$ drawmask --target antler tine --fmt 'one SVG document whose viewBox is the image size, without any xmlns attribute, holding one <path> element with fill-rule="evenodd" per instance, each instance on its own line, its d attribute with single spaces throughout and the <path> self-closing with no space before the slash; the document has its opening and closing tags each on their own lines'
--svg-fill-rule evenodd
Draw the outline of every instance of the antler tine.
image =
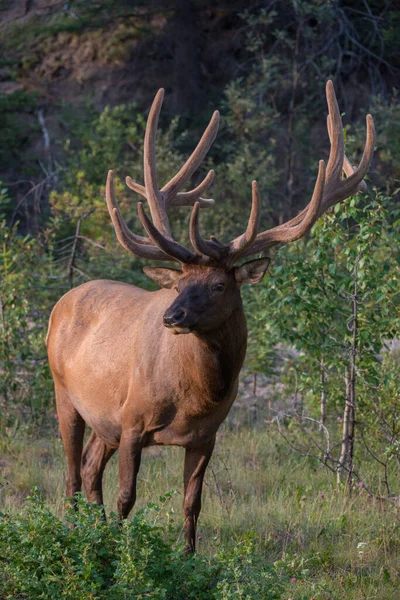
<svg viewBox="0 0 400 600">
<path fill-rule="evenodd" d="M 352 165 L 346 155 L 345 153 L 342 168 L 346 175 L 347 179 L 356 172 L 357 172 L 360 167 L 363 160 L 361 161 L 358 169 Z M 369 141 L 371 137 L 370 130 L 371 125 L 370 120 L 373 118 L 369 115 L 367 115 L 367 133 L 366 150 L 369 146 Z M 330 114 L 328 114 L 327 119 L 327 128 L 330 142 L 332 143 L 332 127 Z M 365 182 L 361 180 L 358 186 L 358 190 L 364 192 L 367 190 L 367 186 Z M 368 166 L 364 173 L 362 177 L 364 177 L 369 167 L 369 162 Z M 372 146 L 371 158 L 372 160 L 373 148 Z M 373 121 L 372 126 L 373 128 Z"/>
<path fill-rule="evenodd" d="M 161 88 L 156 95 L 149 113 L 146 127 L 144 143 L 144 176 L 146 195 L 154 225 L 164 237 L 171 238 L 171 233 L 163 199 L 159 189 L 157 181 L 156 160 L 155 146 L 157 129 L 160 112 L 164 96 L 164 89 Z"/>
<path fill-rule="evenodd" d="M 217 261 L 221 258 L 221 250 L 223 249 L 214 242 L 205 240 L 201 235 L 199 229 L 199 215 L 200 203 L 195 201 L 192 211 L 190 222 L 190 240 L 194 248 L 198 254 L 207 256 Z"/>
<path fill-rule="evenodd" d="M 326 183 L 326 167 L 325 163 L 322 159 L 319 163 L 319 169 L 317 178 L 314 189 L 312 198 L 309 204 L 306 208 L 306 212 L 304 218 L 296 226 L 290 227 L 285 226 L 285 224 L 281 226 L 284 233 L 284 239 L 279 239 L 279 241 L 286 242 L 290 242 L 299 239 L 308 233 L 318 218 L 324 195 L 324 191 Z"/>
<path fill-rule="evenodd" d="M 280 243 L 287 243 L 301 238 L 310 230 L 318 218 L 320 208 L 324 194 L 326 169 L 325 162 L 321 160 L 319 163 L 319 170 L 312 198 L 308 206 L 303 211 L 305 215 L 300 222 L 293 226 L 288 224 L 294 221 L 293 219 L 287 223 L 258 234 L 254 243 L 243 252 L 240 256 L 247 256 L 256 253 Z"/>
<path fill-rule="evenodd" d="M 153 243 L 158 251 L 158 256 L 168 256 L 183 263 L 204 262 L 212 255 L 198 256 L 173 240 L 166 210 L 169 205 L 182 206 L 197 203 L 198 207 L 205 207 L 214 204 L 214 200 L 202 198 L 201 195 L 209 188 L 214 178 L 214 171 L 210 171 L 199 185 L 191 191 L 179 192 L 203 160 L 214 140 L 217 133 L 219 121 L 219 112 L 215 111 L 205 131 L 195 149 L 177 174 L 160 190 L 158 185 L 157 176 L 155 147 L 157 127 L 165 90 L 160 89 L 156 95 L 150 110 L 146 127 L 144 143 L 144 186 L 133 181 L 130 177 L 126 178 L 127 186 L 147 199 L 151 215 L 152 223 L 148 218 L 144 211 L 142 203 L 138 205 L 139 216 L 143 225 L 149 236 L 150 240 L 134 234 L 129 230 L 122 217 L 115 201 L 115 197 L 109 194 L 111 210 L 111 215 L 119 239 L 127 250 L 130 243 L 130 250 L 137 253 L 137 244 L 154 248 Z"/>
<path fill-rule="evenodd" d="M 126 183 L 129 188 L 146 198 L 148 202 L 154 225 L 162 232 L 165 237 L 171 238 L 171 234 L 166 209 L 170 206 L 191 206 L 198 200 L 201 207 L 209 207 L 215 202 L 211 199 L 205 199 L 201 197 L 211 184 L 214 178 L 214 170 L 208 173 L 202 183 L 192 190 L 187 192 L 179 192 L 197 169 L 204 159 L 217 135 L 219 124 L 219 112 L 215 111 L 207 127 L 195 149 L 176 175 L 160 190 L 158 189 L 155 155 L 155 141 L 157 126 L 163 98 L 164 91 L 160 89 L 156 96 L 150 111 L 146 128 L 144 152 L 145 178 L 145 186 L 135 183 L 130 177 L 126 177 Z"/>
<path fill-rule="evenodd" d="M 240 257 L 244 255 L 246 250 L 252 245 L 257 235 L 259 228 L 261 213 L 261 200 L 258 186 L 256 181 L 252 181 L 252 207 L 245 233 L 234 240 L 228 245 L 224 245 L 216 241 L 212 236 L 210 241 L 205 240 L 200 234 L 199 227 L 199 203 L 196 202 L 193 209 L 190 222 L 190 239 L 193 246 L 198 253 L 209 257 L 217 261 L 225 260 L 228 266 L 232 264 Z"/>
<path fill-rule="evenodd" d="M 347 177 L 351 175 L 356 169 L 350 162 L 346 155 L 345 153 L 342 167 Z M 332 142 L 332 128 L 330 115 L 328 112 L 327 119 L 327 129 L 330 142 L 331 144 Z M 360 190 L 365 187 L 366 190 L 366 186 L 364 182 L 361 183 L 364 185 L 360 185 Z M 365 191 L 364 188 L 363 191 Z"/>
<path fill-rule="evenodd" d="M 330 126 L 328 130 L 331 146 L 328 162 L 326 168 L 326 175 L 328 181 L 330 179 L 335 180 L 340 179 L 341 172 L 343 167 L 344 157 L 344 141 L 342 120 L 335 92 L 332 81 L 330 79 L 326 85 L 326 97 L 328 106 Z"/>
<path fill-rule="evenodd" d="M 375 140 L 375 132 L 372 116 L 367 114 L 367 131 L 365 149 L 358 168 L 354 169 L 345 155 L 343 129 L 337 101 L 332 81 L 328 81 L 326 87 L 326 93 L 329 112 L 327 123 L 331 146 L 329 158 L 327 165 L 322 161 L 320 163 L 318 176 L 311 202 L 295 217 L 284 224 L 258 234 L 252 244 L 240 256 L 247 256 L 259 252 L 281 242 L 285 243 L 299 239 L 309 231 L 317 219 L 330 207 L 360 190 L 365 190 L 366 186 L 363 180 L 371 164 Z M 341 175 L 343 169 L 348 177 L 342 180 Z"/>
<path fill-rule="evenodd" d="M 129 230 L 120 212 L 115 196 L 113 180 L 113 171 L 109 170 L 106 185 L 106 198 L 108 210 L 113 223 L 117 238 L 121 245 L 128 251 L 140 257 L 156 260 L 177 260 L 166 254 L 157 247 L 152 245 L 149 239 L 136 235 Z"/>
<path fill-rule="evenodd" d="M 116 200 L 113 179 L 115 173 L 111 170 L 108 174 L 106 188 L 106 199 L 107 205 L 110 215 L 113 213 L 118 221 L 118 225 L 120 229 L 124 234 L 126 238 L 131 240 L 135 243 L 138 243 L 144 245 L 152 245 L 149 239 L 142 236 L 137 235 L 130 231 L 120 211 L 119 206 Z"/>
<path fill-rule="evenodd" d="M 367 187 L 363 179 L 369 170 L 373 155 L 375 143 L 375 129 L 372 116 L 369 113 L 366 118 L 366 142 L 362 158 L 357 168 L 353 168 L 353 172 L 349 174 L 347 173 L 348 165 L 344 163 L 343 168 L 347 174 L 347 178 L 339 182 L 337 189 L 324 203 L 324 210 L 330 206 L 344 199 L 360 190 L 365 191 Z"/>
<path fill-rule="evenodd" d="M 213 199 L 205 199 L 200 196 L 210 187 L 213 182 L 215 174 L 213 170 L 210 170 L 204 179 L 197 187 L 190 191 L 177 193 L 175 197 L 173 196 L 169 202 L 169 206 L 193 206 L 194 202 L 199 201 L 201 207 L 207 207 L 211 206 L 215 203 Z M 135 192 L 146 198 L 146 191 L 145 187 L 133 181 L 128 175 L 126 178 L 126 185 Z"/>
<path fill-rule="evenodd" d="M 199 202 L 200 207 L 206 207 L 210 206 L 214 204 L 214 200 L 202 198 L 201 195 L 210 187 L 213 182 L 215 174 L 211 169 L 203 180 L 197 187 L 190 191 L 178 193 L 175 197 L 171 198 L 169 205 L 172 206 L 191 206 L 195 202 Z"/>
<path fill-rule="evenodd" d="M 195 263 L 199 262 L 199 257 L 177 242 L 171 239 L 167 239 L 153 224 L 149 219 L 146 214 L 143 207 L 143 202 L 138 202 L 138 211 L 139 217 L 144 228 L 153 242 L 165 254 L 178 261 L 185 264 Z"/>
<path fill-rule="evenodd" d="M 166 206 L 170 205 L 173 199 L 183 187 L 200 165 L 204 159 L 216 137 L 219 125 L 219 112 L 215 111 L 207 127 L 195 149 L 177 174 L 163 187 L 161 191 L 164 195 Z"/>
<path fill-rule="evenodd" d="M 252 205 L 247 227 L 245 233 L 233 240 L 229 246 L 229 263 L 233 264 L 239 257 L 244 255 L 246 250 L 253 244 L 259 230 L 261 214 L 261 199 L 259 189 L 257 182 L 253 179 L 252 184 Z"/>
<path fill-rule="evenodd" d="M 355 172 L 357 171 L 357 168 L 352 165 L 348 159 L 346 155 L 345 155 L 344 159 L 343 168 L 347 178 Z M 367 190 L 367 185 L 365 181 L 361 181 L 358 187 L 359 191 L 364 192 Z"/>
<path fill-rule="evenodd" d="M 129 188 L 146 198 L 149 205 L 150 211 L 154 225 L 166 237 L 171 238 L 171 233 L 168 218 L 166 213 L 163 195 L 159 189 L 157 180 L 156 157 L 155 147 L 158 122 L 164 95 L 164 89 L 161 88 L 157 93 L 154 99 L 148 116 L 145 133 L 144 144 L 144 177 L 145 185 L 143 186 L 132 180 L 130 176 L 126 178 L 126 183 Z"/>
<path fill-rule="evenodd" d="M 127 186 L 134 191 L 146 198 L 147 194 L 146 193 L 146 188 L 138 183 L 134 182 L 130 176 L 127 176 L 125 180 Z"/>
<path fill-rule="evenodd" d="M 358 168 L 353 168 L 346 156 L 344 152 L 344 142 L 342 124 L 334 88 L 332 82 L 328 80 L 326 88 L 327 99 L 329 110 L 327 121 L 327 125 L 328 133 L 331 144 L 331 149 L 326 172 L 326 182 L 324 199 L 320 208 L 320 215 L 324 213 L 329 207 L 343 200 L 358 191 L 366 191 L 366 184 L 362 181 L 368 170 L 372 159 L 375 140 L 375 133 L 373 121 L 371 115 L 367 115 L 367 131 L 366 142 L 362 158 Z M 343 143 L 343 150 L 338 151 L 337 144 L 339 138 L 341 147 Z M 343 169 L 347 177 L 342 180 L 340 175 Z"/>
</svg>

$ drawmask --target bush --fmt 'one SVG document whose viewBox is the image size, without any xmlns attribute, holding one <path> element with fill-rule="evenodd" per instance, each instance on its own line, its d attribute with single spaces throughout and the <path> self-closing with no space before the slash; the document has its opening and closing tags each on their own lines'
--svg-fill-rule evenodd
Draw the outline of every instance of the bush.
<svg viewBox="0 0 400 600">
<path fill-rule="evenodd" d="M 45 251 L 41 238 L 28 236 L 22 237 L 17 234 L 17 226 L 9 228 L 0 214 L 0 398 L 0 424 L 3 436 L 29 420 L 37 425 L 45 419 L 52 396 L 53 385 L 48 367 L 45 346 L 46 323 L 51 304 L 57 298 L 58 290 L 52 296 L 49 283 L 53 267 L 51 254 Z"/>
<path fill-rule="evenodd" d="M 282 585 L 274 569 L 264 563 L 262 556 L 255 553 L 251 536 L 247 536 L 229 552 L 222 550 L 210 559 L 200 555 L 184 557 L 180 543 L 175 545 L 171 519 L 164 509 L 171 492 L 160 498 L 160 505 L 151 504 L 136 513 L 131 521 L 125 521 L 121 526 L 112 514 L 109 523 L 104 520 L 103 509 L 78 498 L 78 513 L 68 507 L 65 522 L 52 513 L 36 490 L 19 516 L 0 514 L 0 566 L 3 574 L 0 584 L 0 598 L 5 599 L 43 599 L 58 598 L 78 600 L 124 600 L 150 598 L 157 600 L 203 600 L 254 599 L 273 600 L 281 597 Z"/>
</svg>

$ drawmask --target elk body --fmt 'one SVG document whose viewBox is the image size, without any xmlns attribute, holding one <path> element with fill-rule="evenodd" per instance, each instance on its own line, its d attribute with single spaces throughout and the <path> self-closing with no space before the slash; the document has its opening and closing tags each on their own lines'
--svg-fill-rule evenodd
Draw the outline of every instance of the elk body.
<svg viewBox="0 0 400 600">
<path fill-rule="evenodd" d="M 195 550 L 196 523 L 200 512 L 203 477 L 214 448 L 216 432 L 227 415 L 236 396 L 239 376 L 246 352 L 247 332 L 240 292 L 241 284 L 259 282 L 268 267 L 269 258 L 259 258 L 235 267 L 239 259 L 262 252 L 276 244 L 297 240 L 307 233 L 322 213 L 366 185 L 363 180 L 371 162 L 374 144 L 373 118 L 368 114 L 366 146 L 359 167 L 354 169 L 345 156 L 342 123 L 332 83 L 327 82 L 328 126 L 331 148 L 328 164 L 321 161 L 312 200 L 297 216 L 284 224 L 263 232 L 258 232 L 261 212 L 259 191 L 255 181 L 252 185 L 252 208 L 246 232 L 228 244 L 223 244 L 213 237 L 206 241 L 199 232 L 199 209 L 214 202 L 202 197 L 215 176 L 211 170 L 198 187 L 185 193 L 181 190 L 202 161 L 216 136 L 219 117 L 216 112 L 194 152 L 176 175 L 160 191 L 157 181 L 155 154 L 155 137 L 163 96 L 161 89 L 153 102 L 146 128 L 144 150 L 144 187 L 127 178 L 127 185 L 146 199 L 151 215 L 149 220 L 141 202 L 138 206 L 139 216 L 147 236 L 139 236 L 130 231 L 119 210 L 114 194 L 112 170 L 108 175 L 106 189 L 107 204 L 118 240 L 126 250 L 146 259 L 178 262 L 181 268 L 145 267 L 144 272 L 159 284 L 160 290 L 151 292 L 119 282 L 103 280 L 86 283 L 69 292 L 59 300 L 51 315 L 47 340 L 48 354 L 54 381 L 60 428 L 68 463 L 67 495 L 72 498 L 83 484 L 88 500 L 103 504 L 102 477 L 108 460 L 119 448 L 119 477 L 118 513 L 122 519 L 127 517 L 136 500 L 136 483 L 143 447 L 153 445 L 177 445 L 185 448 L 184 489 L 185 541 L 188 552 Z M 193 251 L 177 243 L 171 235 L 167 211 L 173 205 L 192 205 L 190 236 Z M 85 423 L 93 430 L 83 449 Z M 342 169 L 348 177 L 341 179 Z"/>
</svg>

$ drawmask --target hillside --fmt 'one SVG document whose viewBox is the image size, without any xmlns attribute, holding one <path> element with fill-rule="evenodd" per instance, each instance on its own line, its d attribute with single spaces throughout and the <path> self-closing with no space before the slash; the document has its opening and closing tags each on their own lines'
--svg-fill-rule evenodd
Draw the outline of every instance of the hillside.
<svg viewBox="0 0 400 600">
<path fill-rule="evenodd" d="M 392 2 L 370 2 L 360 11 L 357 2 L 343 1 L 326 4 L 310 0 L 301 5 L 254 1 L 214 2 L 209 0 L 143 1 L 99 0 L 95 2 L 44 0 L 1 2 L 0 47 L 1 51 L 0 96 L 2 138 L 0 142 L 0 176 L 12 199 L 11 216 L 19 219 L 24 230 L 36 232 L 47 219 L 49 194 L 53 189 L 62 190 L 65 184 L 64 172 L 71 167 L 66 147 L 79 150 L 83 143 L 82 129 L 106 108 L 135 103 L 139 110 L 146 112 L 157 88 L 164 87 L 167 93 L 163 111 L 164 127 L 176 114 L 180 118 L 178 131 L 188 131 L 187 139 L 196 137 L 213 110 L 218 107 L 226 119 L 214 155 L 216 163 L 228 163 L 233 150 L 244 153 L 249 143 L 269 152 L 276 175 L 271 193 L 271 210 L 275 218 L 304 204 L 304 195 L 311 185 L 310 175 L 303 172 L 326 155 L 323 84 L 327 77 L 333 77 L 346 118 L 357 123 L 379 96 L 381 114 L 375 116 L 383 144 L 387 129 L 399 128 L 399 110 L 393 104 L 393 89 L 398 87 L 399 49 L 399 13 Z M 389 158 L 377 153 L 375 171 L 386 171 L 379 163 Z M 139 165 L 141 157 L 138 151 L 133 158 Z M 387 105 L 392 106 L 390 116 L 384 112 Z M 309 148 L 308 131 L 315 149 Z M 262 153 L 258 152 L 253 160 L 262 160 Z M 188 141 L 179 148 L 185 152 Z"/>
</svg>

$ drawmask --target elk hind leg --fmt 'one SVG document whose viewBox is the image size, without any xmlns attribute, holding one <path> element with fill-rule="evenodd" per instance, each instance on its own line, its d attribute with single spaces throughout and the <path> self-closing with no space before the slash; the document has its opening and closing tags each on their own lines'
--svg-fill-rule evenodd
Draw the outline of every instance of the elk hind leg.
<svg viewBox="0 0 400 600">
<path fill-rule="evenodd" d="M 102 481 L 104 470 L 111 456 L 115 453 L 116 449 L 109 446 L 102 441 L 93 430 L 83 450 L 81 471 L 86 497 L 89 502 L 94 502 L 100 505 L 104 504 L 103 500 Z"/>
<path fill-rule="evenodd" d="M 189 554 L 195 552 L 196 540 L 196 532 L 197 522 L 201 509 L 201 498 L 203 481 L 205 472 L 213 451 L 215 441 L 215 437 L 205 445 L 200 448 L 186 448 L 184 470 L 184 515 L 185 519 L 184 530 L 184 537 L 186 545 L 185 554 Z"/>
<path fill-rule="evenodd" d="M 132 430 L 122 432 L 119 450 L 119 468 L 120 486 L 117 507 L 120 519 L 126 519 L 133 507 L 136 500 L 136 485 L 138 472 L 139 472 L 143 442 L 142 436 Z"/>
<path fill-rule="evenodd" d="M 67 462 L 66 496 L 73 499 L 74 506 L 76 506 L 76 501 L 75 494 L 81 491 L 82 480 L 81 479 L 81 460 L 85 427 L 85 422 L 73 405 L 64 387 L 56 385 L 55 389 L 56 401 L 60 432 L 66 454 Z"/>
</svg>

